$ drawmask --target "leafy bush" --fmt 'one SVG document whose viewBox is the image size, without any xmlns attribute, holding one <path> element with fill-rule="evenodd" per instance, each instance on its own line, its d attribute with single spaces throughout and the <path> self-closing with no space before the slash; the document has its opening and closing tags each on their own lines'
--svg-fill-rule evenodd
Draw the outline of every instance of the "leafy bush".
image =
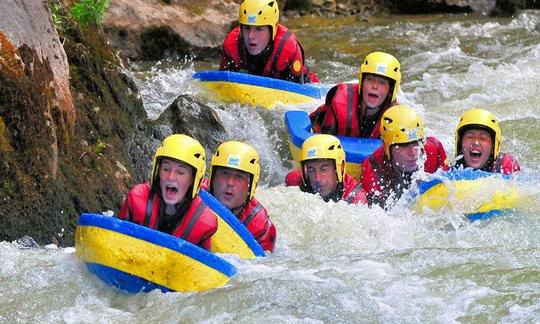
<svg viewBox="0 0 540 324">
<path fill-rule="evenodd" d="M 109 0 L 81 0 L 76 2 L 71 9 L 71 14 L 79 24 L 79 25 L 84 26 L 91 24 L 96 26 L 100 26 L 102 22 L 104 14 L 108 8 L 109 4 Z"/>
<path fill-rule="evenodd" d="M 70 13 L 62 6 L 60 4 L 57 0 L 50 0 L 50 3 L 49 1 L 52 17 L 53 22 L 58 32 L 61 33 L 65 32 L 67 28 L 65 22 L 65 20 L 70 19 Z"/>
</svg>

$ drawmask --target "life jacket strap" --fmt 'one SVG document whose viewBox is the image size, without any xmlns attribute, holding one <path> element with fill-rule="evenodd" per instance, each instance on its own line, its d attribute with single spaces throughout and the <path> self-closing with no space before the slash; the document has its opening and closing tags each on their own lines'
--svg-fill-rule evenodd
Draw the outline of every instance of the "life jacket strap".
<svg viewBox="0 0 540 324">
<path fill-rule="evenodd" d="M 149 227 L 149 225 L 151 218 L 153 207 L 153 202 L 155 194 L 156 193 L 152 190 L 150 190 L 146 207 L 145 217 L 144 222 L 144 226 Z"/>
<path fill-rule="evenodd" d="M 362 188 L 360 184 L 357 184 L 355 187 L 349 194 L 345 199 L 346 202 L 350 204 L 351 203 L 353 202 L 356 195 L 360 192 Z"/>
<path fill-rule="evenodd" d="M 181 237 L 182 239 L 187 240 L 193 228 L 207 206 L 201 199 L 200 203 L 195 212 L 190 219 L 188 224 L 184 230 Z"/>
<path fill-rule="evenodd" d="M 273 58 L 271 73 L 274 74 L 276 71 L 276 66 L 283 49 L 285 45 L 287 40 L 289 39 L 292 34 L 290 31 L 287 31 L 282 37 L 278 45 L 275 56 Z"/>
<path fill-rule="evenodd" d="M 256 214 L 260 212 L 263 208 L 262 204 L 258 203 L 257 204 L 257 205 L 253 207 L 249 214 L 243 222 L 244 226 L 248 227 L 249 224 L 256 215 Z"/>
</svg>

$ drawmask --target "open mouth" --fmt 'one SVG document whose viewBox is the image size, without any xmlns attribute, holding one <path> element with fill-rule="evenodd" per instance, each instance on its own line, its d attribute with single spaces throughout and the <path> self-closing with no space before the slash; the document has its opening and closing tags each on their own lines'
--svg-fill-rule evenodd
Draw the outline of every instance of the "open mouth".
<svg viewBox="0 0 540 324">
<path fill-rule="evenodd" d="M 375 94 L 371 93 L 368 93 L 368 98 L 372 99 L 374 100 L 379 98 L 379 96 Z"/>
<path fill-rule="evenodd" d="M 470 156 L 473 158 L 480 158 L 482 154 L 481 151 L 475 150 L 471 150 L 470 152 Z"/>
<path fill-rule="evenodd" d="M 178 190 L 175 186 L 171 185 L 166 185 L 165 189 L 167 194 L 171 194 L 172 195 L 177 193 L 178 191 Z"/>
</svg>

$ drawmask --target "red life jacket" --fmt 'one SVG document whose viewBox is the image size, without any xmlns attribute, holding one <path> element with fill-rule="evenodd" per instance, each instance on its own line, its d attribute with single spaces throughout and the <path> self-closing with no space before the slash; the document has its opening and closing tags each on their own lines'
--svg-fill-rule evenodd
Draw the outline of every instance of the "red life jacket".
<svg viewBox="0 0 540 324">
<path fill-rule="evenodd" d="M 507 175 L 513 174 L 515 172 L 521 171 L 521 167 L 515 158 L 511 154 L 507 153 L 499 153 L 495 161 L 489 160 L 483 167 L 478 169 L 486 172 L 499 173 Z M 466 168 L 465 161 L 462 155 L 458 160 L 456 160 L 452 166 L 452 169 L 457 169 Z"/>
<path fill-rule="evenodd" d="M 361 126 L 364 122 L 365 114 L 359 102 L 359 83 L 340 83 L 327 93 L 326 102 L 309 115 L 312 122 L 313 132 L 352 137 L 361 137 Z M 380 128 L 381 118 L 384 113 L 390 106 L 382 107 L 380 111 L 376 122 L 368 138 L 380 138 Z"/>
<path fill-rule="evenodd" d="M 342 199 L 343 200 L 350 204 L 356 204 L 360 202 L 367 205 L 367 201 L 366 197 L 365 192 L 362 188 L 361 184 L 356 181 L 353 177 L 346 173 L 344 179 L 344 183 L 343 185 L 344 191 Z"/>
<path fill-rule="evenodd" d="M 274 251 L 276 236 L 277 235 L 275 226 L 270 220 L 266 210 L 263 205 L 254 198 L 252 198 L 237 217 L 242 224 L 244 225 L 257 241 L 263 249 L 263 250 L 272 252 Z M 210 185 L 208 178 L 203 178 L 201 185 L 201 189 L 209 190 Z"/>
<path fill-rule="evenodd" d="M 300 77 L 301 83 L 308 82 L 320 82 L 316 75 L 307 69 L 304 60 L 304 51 L 297 39 L 295 34 L 282 25 L 278 23 L 275 37 L 273 41 L 273 49 L 265 66 L 261 74 L 263 76 L 281 79 L 285 71 L 289 72 L 293 76 Z M 220 70 L 224 70 L 235 71 L 248 70 L 247 60 L 248 54 L 246 50 L 242 39 L 240 26 L 236 26 L 226 37 L 223 44 L 223 53 L 220 64 Z M 299 66 L 296 70 L 292 66 Z"/>
<path fill-rule="evenodd" d="M 449 169 L 449 161 L 447 157 L 446 153 L 442 144 L 438 139 L 432 136 L 427 136 L 424 146 L 424 151 L 426 155 L 426 160 L 424 164 L 424 171 L 428 173 L 434 173 L 437 169 L 441 169 L 445 171 Z"/>
<path fill-rule="evenodd" d="M 264 250 L 272 252 L 274 251 L 276 236 L 276 229 L 274 225 L 270 220 L 268 216 L 267 211 L 261 203 L 254 198 L 252 198 L 239 215 L 238 218 L 254 237 Z"/>
<path fill-rule="evenodd" d="M 206 205 L 197 194 L 185 213 L 176 229 L 173 231 L 172 235 L 204 248 L 210 251 L 211 245 L 211 236 L 217 231 L 217 217 L 213 211 Z M 119 212 L 118 217 L 156 230 L 160 213 L 159 207 L 160 205 L 160 199 L 158 195 L 152 193 L 152 197 L 149 197 L 150 193 L 150 185 L 146 183 L 136 185 L 129 191 Z"/>
<path fill-rule="evenodd" d="M 507 175 L 511 174 L 515 172 L 521 171 L 520 165 L 517 161 L 511 154 L 507 153 L 500 153 L 495 161 L 494 160 L 493 167 L 493 172 L 497 173 L 501 173 Z"/>
<path fill-rule="evenodd" d="M 362 163 L 362 187 L 366 194 L 368 201 L 372 204 L 377 204 L 384 206 L 385 202 L 395 189 L 397 185 L 391 161 L 387 159 L 384 150 L 384 143 L 369 157 Z M 437 169 L 448 170 L 449 166 L 447 157 L 444 148 L 439 140 L 431 136 L 426 138 L 424 145 L 424 151 L 426 158 L 424 165 L 424 171 L 427 173 L 434 173 Z"/>
<path fill-rule="evenodd" d="M 297 169 L 291 171 L 286 175 L 285 179 L 285 182 L 286 186 L 301 186 L 303 182 L 301 170 Z"/>
<path fill-rule="evenodd" d="M 351 176 L 349 174 L 345 173 L 343 185 L 343 194 L 341 199 L 345 201 L 350 204 L 355 204 L 359 202 L 367 203 L 365 192 L 362 188 L 360 184 Z M 296 186 L 301 187 L 303 184 L 301 170 L 291 170 L 286 176 L 285 181 L 286 186 Z"/>
</svg>

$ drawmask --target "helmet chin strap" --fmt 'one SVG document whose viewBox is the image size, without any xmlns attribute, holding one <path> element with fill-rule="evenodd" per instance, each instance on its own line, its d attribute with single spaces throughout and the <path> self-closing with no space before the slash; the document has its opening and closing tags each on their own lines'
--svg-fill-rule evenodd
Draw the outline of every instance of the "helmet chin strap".
<svg viewBox="0 0 540 324">
<path fill-rule="evenodd" d="M 232 213 L 236 216 L 238 216 L 240 213 L 244 208 L 246 204 L 245 203 L 237 207 L 231 209 L 231 213 Z"/>
</svg>

